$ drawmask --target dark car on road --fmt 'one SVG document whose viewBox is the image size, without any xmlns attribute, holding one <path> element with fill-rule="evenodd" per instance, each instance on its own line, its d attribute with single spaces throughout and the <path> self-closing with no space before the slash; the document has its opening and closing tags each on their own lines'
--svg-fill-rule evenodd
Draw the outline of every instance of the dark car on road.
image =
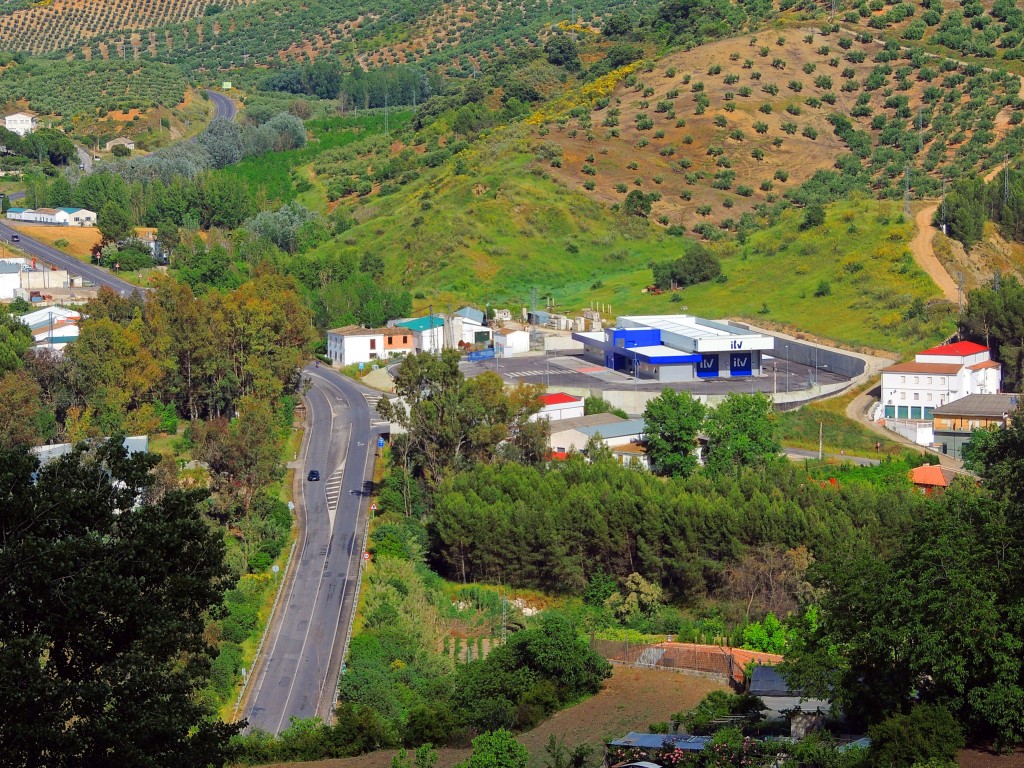
<svg viewBox="0 0 1024 768">
<path fill-rule="evenodd" d="M 12 234 L 10 238 L 12 242 L 20 242 L 20 236 L 17 234 Z"/>
<path fill-rule="evenodd" d="M 319 471 L 315 470 L 311 470 L 308 474 L 307 481 L 320 481 L 320 475 Z"/>
</svg>

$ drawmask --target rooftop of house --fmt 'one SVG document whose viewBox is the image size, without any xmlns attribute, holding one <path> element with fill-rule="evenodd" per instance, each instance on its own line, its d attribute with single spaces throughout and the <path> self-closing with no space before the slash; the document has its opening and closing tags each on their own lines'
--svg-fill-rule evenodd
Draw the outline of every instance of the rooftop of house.
<svg viewBox="0 0 1024 768">
<path fill-rule="evenodd" d="M 685 734 L 661 734 L 630 732 L 624 737 L 608 742 L 608 746 L 633 747 L 651 749 L 659 749 L 668 742 L 675 748 L 686 751 L 700 751 L 704 749 L 706 744 L 711 740 L 711 736 L 697 736 Z"/>
<path fill-rule="evenodd" d="M 415 332 L 421 332 L 432 329 L 444 328 L 444 317 L 439 315 L 429 315 L 421 318 L 413 318 L 401 321 L 395 323 L 395 326 L 406 328 Z"/>
<path fill-rule="evenodd" d="M 979 370 L 990 369 L 994 369 L 1001 368 L 1001 365 L 997 362 L 989 360 L 990 361 L 985 361 L 969 366 L 968 365 L 969 370 L 975 371 Z"/>
<path fill-rule="evenodd" d="M 462 307 L 453 314 L 478 324 L 482 325 L 485 319 L 485 315 L 483 311 L 470 307 Z"/>
<path fill-rule="evenodd" d="M 510 335 L 514 333 L 527 333 L 527 331 L 511 328 L 501 328 L 494 331 L 494 335 L 505 336 Z"/>
<path fill-rule="evenodd" d="M 643 433 L 645 429 L 645 423 L 643 418 L 621 421 L 613 424 L 601 425 L 585 426 L 577 428 L 579 432 L 590 437 L 598 435 L 605 439 L 620 438 L 632 435 L 639 435 Z"/>
<path fill-rule="evenodd" d="M 998 419 L 1013 413 L 1019 407 L 1021 395 L 1010 393 L 1004 394 L 974 394 L 966 396 L 934 409 L 933 415 L 944 417 L 984 417 Z"/>
<path fill-rule="evenodd" d="M 553 434 L 586 427 L 616 424 L 627 421 L 611 413 L 601 413 L 579 417 L 557 420 L 551 423 L 551 432 Z"/>
<path fill-rule="evenodd" d="M 34 210 L 35 212 L 49 215 L 54 215 L 57 213 L 57 209 L 51 208 L 39 208 Z"/>
<path fill-rule="evenodd" d="M 8 209 L 8 213 L 22 213 L 29 209 L 27 209 L 20 207 L 12 207 Z"/>
<path fill-rule="evenodd" d="M 4 115 L 4 118 L 22 117 L 35 118 L 36 116 L 35 114 L 26 112 L 16 112 Z"/>
<path fill-rule="evenodd" d="M 538 400 L 546 406 L 551 405 L 578 403 L 583 401 L 583 397 L 577 397 L 564 393 L 551 393 L 540 395 Z"/>
<path fill-rule="evenodd" d="M 936 347 L 917 353 L 921 355 L 948 356 L 967 356 L 989 351 L 989 348 L 973 342 L 964 341 L 954 343 Z"/>
<path fill-rule="evenodd" d="M 887 367 L 882 370 L 882 373 L 910 373 L 944 375 L 957 375 L 963 366 L 955 363 L 927 363 L 909 362 Z"/>
<path fill-rule="evenodd" d="M 333 335 L 350 337 L 367 336 L 383 336 L 400 335 L 408 332 L 408 328 L 401 327 L 367 328 L 356 325 L 351 325 L 329 330 L 328 333 Z"/>
<path fill-rule="evenodd" d="M 909 474 L 911 481 L 914 485 L 936 487 L 948 487 L 957 473 L 937 465 L 922 465 L 911 470 Z"/>
</svg>

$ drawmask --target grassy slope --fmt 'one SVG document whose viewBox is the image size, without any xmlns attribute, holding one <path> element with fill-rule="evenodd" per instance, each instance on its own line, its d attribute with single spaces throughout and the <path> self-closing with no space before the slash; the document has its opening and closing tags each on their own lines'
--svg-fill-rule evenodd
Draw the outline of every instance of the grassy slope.
<svg viewBox="0 0 1024 768">
<path fill-rule="evenodd" d="M 745 245 L 726 245 L 718 247 L 727 281 L 701 284 L 676 293 L 683 297 L 681 303 L 673 302 L 674 295 L 651 296 L 639 292 L 650 279 L 650 271 L 607 280 L 602 290 L 594 292 L 594 298 L 611 303 L 617 312 L 667 312 L 683 310 L 709 317 L 744 317 L 758 322 L 786 326 L 854 347 L 906 352 L 945 337 L 954 329 L 954 317 L 944 304 L 930 310 L 928 323 L 904 319 L 914 298 L 928 300 L 940 297 L 935 284 L 904 254 L 913 226 L 902 221 L 900 204 L 858 198 L 829 205 L 825 225 L 811 230 L 801 230 L 802 211 L 789 210 L 776 225 L 754 234 Z M 829 283 L 831 296 L 814 296 L 822 280 Z"/>
<path fill-rule="evenodd" d="M 428 174 L 414 184 L 385 198 L 368 198 L 358 216 L 364 223 L 321 248 L 348 248 L 380 255 L 388 266 L 388 277 L 417 294 L 417 307 L 467 301 L 517 306 L 529 302 L 531 287 L 541 296 L 552 295 L 559 310 L 578 311 L 596 301 L 612 305 L 610 313 L 686 311 L 709 317 L 739 317 L 798 329 L 851 346 L 904 352 L 940 339 L 952 330 L 953 320 L 944 307 L 935 307 L 927 323 L 904 318 L 913 300 L 938 298 L 937 288 L 905 254 L 912 227 L 901 220 L 899 204 L 857 198 L 830 206 L 825 226 L 801 231 L 802 212 L 790 211 L 775 225 L 753 235 L 745 245 L 718 244 L 727 281 L 692 287 L 676 294 L 682 302 L 640 292 L 651 281 L 650 262 L 675 259 L 684 243 L 654 224 L 612 212 L 608 207 L 555 183 L 534 161 L 518 128 L 497 131 L 481 148 L 467 152 L 460 175 L 449 166 Z M 814 296 L 821 281 L 830 283 L 831 296 Z"/>
<path fill-rule="evenodd" d="M 382 256 L 388 267 L 388 278 L 423 296 L 419 304 L 466 300 L 491 303 L 526 302 L 534 286 L 541 297 L 552 293 L 559 299 L 570 290 L 582 300 L 588 286 L 611 275 L 635 274 L 651 261 L 669 259 L 679 252 L 680 242 L 642 221 L 613 214 L 605 207 L 555 183 L 542 172 L 531 173 L 532 158 L 519 128 L 498 130 L 477 149 L 466 151 L 457 174 L 455 163 L 424 175 L 419 181 L 390 196 L 368 199 L 356 217 L 365 222 L 322 248 L 349 248 Z"/>
</svg>

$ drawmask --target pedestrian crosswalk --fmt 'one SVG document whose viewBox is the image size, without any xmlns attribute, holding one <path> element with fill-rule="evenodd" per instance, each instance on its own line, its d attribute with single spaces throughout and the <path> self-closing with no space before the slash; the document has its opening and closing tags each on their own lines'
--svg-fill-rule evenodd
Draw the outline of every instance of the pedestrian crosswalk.
<svg viewBox="0 0 1024 768">
<path fill-rule="evenodd" d="M 380 418 L 377 408 L 379 402 L 384 396 L 380 394 L 375 394 L 363 393 L 363 396 L 369 406 L 371 413 L 371 426 L 381 426 L 387 424 L 388 422 Z"/>
<path fill-rule="evenodd" d="M 503 377 L 510 378 L 518 378 L 523 377 L 538 376 L 542 377 L 550 373 L 550 370 L 538 369 L 532 369 L 528 370 L 507 372 L 501 372 Z M 562 371 L 556 371 L 556 373 L 560 373 Z"/>
</svg>

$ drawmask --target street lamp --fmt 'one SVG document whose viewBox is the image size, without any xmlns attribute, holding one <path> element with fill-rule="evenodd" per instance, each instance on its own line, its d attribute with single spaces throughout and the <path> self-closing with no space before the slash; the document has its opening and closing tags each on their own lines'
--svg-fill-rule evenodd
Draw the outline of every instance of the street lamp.
<svg viewBox="0 0 1024 768">
<path fill-rule="evenodd" d="M 790 365 L 789 348 L 788 344 L 785 345 L 786 355 L 786 360 L 787 364 L 786 369 L 786 390 L 787 394 L 789 393 L 790 383 L 789 377 L 790 375 Z"/>
</svg>

